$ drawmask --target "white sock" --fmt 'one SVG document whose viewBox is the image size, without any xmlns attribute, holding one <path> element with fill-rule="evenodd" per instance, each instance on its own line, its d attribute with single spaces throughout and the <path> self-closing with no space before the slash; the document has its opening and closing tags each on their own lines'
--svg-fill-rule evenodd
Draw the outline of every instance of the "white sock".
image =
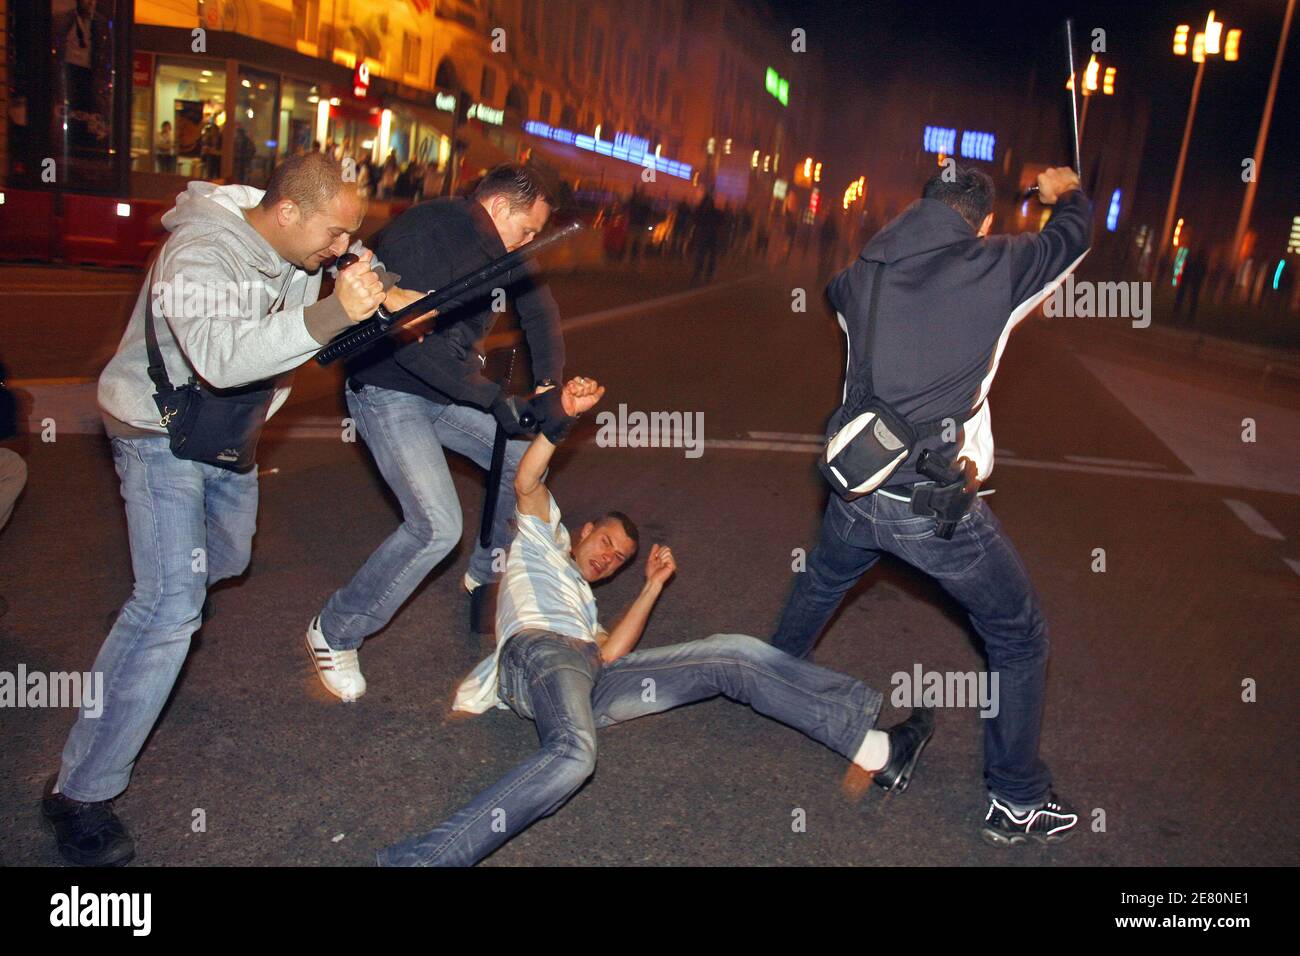
<svg viewBox="0 0 1300 956">
<path fill-rule="evenodd" d="M 851 762 L 869 772 L 877 772 L 885 766 L 889 758 L 889 736 L 887 732 L 876 730 L 869 730 L 861 746 Z"/>
</svg>

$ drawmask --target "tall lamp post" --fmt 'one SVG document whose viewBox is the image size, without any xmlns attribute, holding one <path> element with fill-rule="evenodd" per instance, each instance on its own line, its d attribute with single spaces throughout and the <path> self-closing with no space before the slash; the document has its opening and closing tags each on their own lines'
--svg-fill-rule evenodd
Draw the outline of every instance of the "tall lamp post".
<svg viewBox="0 0 1300 956">
<path fill-rule="evenodd" d="M 1113 95 L 1115 91 L 1116 67 L 1103 67 L 1094 53 L 1084 71 L 1081 94 L 1084 98 L 1079 123 L 1079 138 L 1082 143 L 1088 112 L 1090 97 L 1099 93 L 1106 96 Z M 1074 78 L 1072 75 L 1065 86 L 1067 90 L 1074 89 Z M 1078 174 L 1083 175 L 1081 169 Z"/>
<path fill-rule="evenodd" d="M 1156 255 L 1153 260 L 1157 270 L 1169 247 L 1190 137 L 1206 61 L 1211 56 L 1222 55 L 1225 61 L 1238 60 L 1241 29 L 1224 30 L 1224 23 L 1214 20 L 1214 11 L 1210 11 L 1203 31 L 1194 35 L 1191 47 L 1192 60 L 1198 64 L 1172 189 Z M 1184 24 L 1177 26 L 1174 37 L 1174 54 L 1181 56 L 1188 55 L 1188 38 L 1190 27 Z"/>
<path fill-rule="evenodd" d="M 1248 227 L 1259 177 L 1282 64 L 1296 0 L 1288 0 L 1271 79 L 1253 156 L 1253 175 L 1248 182 L 1242 208 L 1231 248 L 1231 261 L 1234 268 L 1240 265 L 1245 235 Z"/>
</svg>

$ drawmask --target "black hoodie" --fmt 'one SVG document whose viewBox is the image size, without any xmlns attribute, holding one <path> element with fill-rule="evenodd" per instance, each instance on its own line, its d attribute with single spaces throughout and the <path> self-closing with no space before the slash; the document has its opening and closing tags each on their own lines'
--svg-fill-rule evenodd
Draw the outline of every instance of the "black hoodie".
<svg viewBox="0 0 1300 956">
<path fill-rule="evenodd" d="M 398 344 L 391 340 L 379 343 L 348 363 L 349 376 L 362 383 L 418 395 L 442 404 L 459 403 L 489 409 L 502 398 L 502 387 L 485 376 L 481 344 L 497 319 L 491 295 L 485 293 L 470 301 L 454 301 L 443 307 L 437 319 L 437 332 L 425 336 L 424 341 Z M 401 262 L 408 271 L 401 274 L 405 289 L 438 289 L 506 254 L 505 247 L 483 205 L 469 198 L 439 198 L 411 206 L 374 238 L 375 253 L 389 270 L 398 271 L 385 256 Z M 531 355 L 534 381 L 562 378 L 565 355 L 558 306 L 531 260 L 504 275 L 498 283 L 513 300 Z"/>
<path fill-rule="evenodd" d="M 923 480 L 913 469 L 921 447 L 937 447 L 952 460 L 965 456 L 975 463 L 982 480 L 993 467 L 993 443 L 986 397 L 1011 329 L 1030 313 L 1078 263 L 1091 245 L 1092 206 L 1080 189 L 1059 198 L 1042 232 L 980 238 L 958 212 L 937 199 L 919 199 L 878 232 L 865 246 L 858 260 L 830 280 L 827 293 L 849 341 L 845 396 L 861 381 L 868 345 L 866 322 L 875 262 L 880 264 L 881 289 L 871 367 L 875 393 L 915 424 L 952 417 L 961 426 L 954 442 L 944 442 L 941 436 L 919 442 L 915 453 L 889 478 L 891 487 Z M 828 436 L 850 417 L 852 410 L 841 405 L 828 426 Z"/>
</svg>

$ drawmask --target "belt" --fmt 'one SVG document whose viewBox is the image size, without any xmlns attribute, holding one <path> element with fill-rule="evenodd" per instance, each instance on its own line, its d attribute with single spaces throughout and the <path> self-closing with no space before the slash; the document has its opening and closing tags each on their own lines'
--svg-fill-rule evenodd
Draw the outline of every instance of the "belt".
<svg viewBox="0 0 1300 956">
<path fill-rule="evenodd" d="M 876 494 L 880 494 L 891 499 L 904 502 L 911 502 L 914 489 L 913 485 L 906 484 L 902 485 L 887 486 L 876 489 Z"/>
</svg>

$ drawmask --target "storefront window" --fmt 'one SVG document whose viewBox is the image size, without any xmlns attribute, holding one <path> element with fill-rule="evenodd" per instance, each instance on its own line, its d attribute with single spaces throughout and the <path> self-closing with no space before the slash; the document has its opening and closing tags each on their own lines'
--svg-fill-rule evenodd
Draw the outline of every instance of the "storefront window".
<svg viewBox="0 0 1300 956">
<path fill-rule="evenodd" d="M 132 95 L 131 141 L 132 172 L 165 172 L 169 163 L 174 166 L 174 140 L 167 142 L 171 137 L 171 126 L 164 132 L 167 136 L 160 136 L 153 126 L 154 92 L 151 84 L 134 87 Z M 162 154 L 155 156 L 155 144 Z"/>
<path fill-rule="evenodd" d="M 224 70 L 212 70 L 202 62 L 160 58 L 154 85 L 153 135 L 155 171 L 174 172 L 189 178 L 218 179 L 221 172 L 222 131 L 226 120 Z M 171 140 L 170 151 L 166 146 L 168 135 Z"/>
<path fill-rule="evenodd" d="M 276 154 L 279 158 L 311 152 L 315 147 L 315 131 L 320 99 L 318 85 L 285 77 L 280 105 L 279 125 L 276 138 L 277 143 Z"/>
<path fill-rule="evenodd" d="M 235 182 L 264 188 L 270 177 L 277 149 L 276 109 L 279 81 L 275 75 L 261 73 L 241 67 L 238 91 L 238 107 L 234 117 L 236 122 L 234 148 L 233 177 Z"/>
</svg>

